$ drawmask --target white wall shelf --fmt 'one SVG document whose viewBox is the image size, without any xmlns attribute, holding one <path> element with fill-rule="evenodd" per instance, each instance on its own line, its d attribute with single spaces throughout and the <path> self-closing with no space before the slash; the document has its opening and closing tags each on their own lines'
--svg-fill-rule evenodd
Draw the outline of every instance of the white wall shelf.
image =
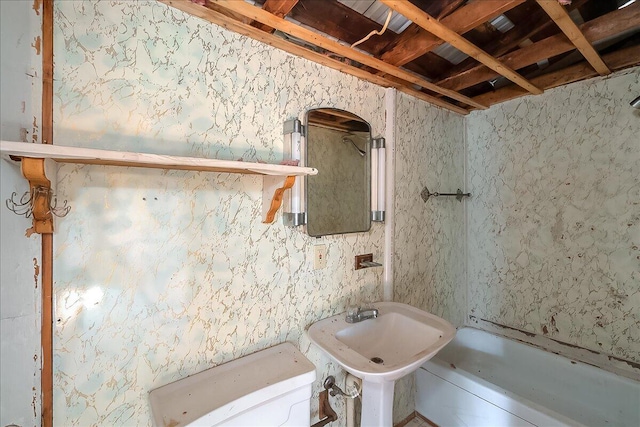
<svg viewBox="0 0 640 427">
<path fill-rule="evenodd" d="M 39 144 L 5 141 L 0 141 L 0 155 L 5 159 L 22 162 L 23 173 L 30 183 L 30 187 L 46 185 L 49 181 L 45 172 L 45 161 L 54 161 L 58 163 L 68 163 L 163 169 L 264 175 L 263 192 L 263 222 L 272 223 L 281 204 L 284 191 L 292 186 L 297 176 L 314 175 L 319 171 L 314 168 L 286 165 L 210 159 L 133 152 L 115 151 L 45 144 Z M 40 233 L 52 233 L 53 227 L 50 212 L 44 211 L 37 214 L 34 209 L 34 231 Z M 25 170 L 26 163 L 31 163 L 37 177 Z M 24 159 L 36 159 L 35 163 L 31 161 L 25 163 Z M 43 223 L 38 226 L 38 221 Z"/>
</svg>

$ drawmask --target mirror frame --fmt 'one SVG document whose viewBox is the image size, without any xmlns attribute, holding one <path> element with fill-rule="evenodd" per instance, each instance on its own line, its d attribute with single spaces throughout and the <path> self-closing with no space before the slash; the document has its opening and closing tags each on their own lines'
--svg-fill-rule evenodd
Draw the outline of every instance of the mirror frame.
<svg viewBox="0 0 640 427">
<path fill-rule="evenodd" d="M 309 180 L 318 177 L 305 176 L 304 181 L 304 193 L 306 216 L 306 231 L 309 236 L 314 237 L 319 237 L 331 235 L 358 233 L 363 233 L 368 232 L 371 228 L 371 182 L 372 178 L 371 169 L 371 154 L 372 142 L 371 125 L 367 121 L 353 113 L 345 110 L 335 108 L 326 107 L 307 110 L 304 116 L 305 138 L 304 162 L 305 166 L 310 166 L 309 160 L 310 142 L 309 134 L 312 134 L 309 123 L 310 115 L 315 112 L 322 112 L 333 113 L 334 116 L 352 120 L 360 123 L 366 125 L 366 130 L 361 129 L 344 127 L 346 132 L 367 132 L 367 139 L 365 143 L 365 159 L 363 172 L 366 176 L 364 186 L 364 198 L 366 203 L 362 205 L 363 224 L 365 224 L 364 216 L 366 216 L 366 225 L 361 228 L 343 229 L 336 229 L 335 231 L 325 232 L 325 230 L 318 231 L 310 229 L 310 219 L 314 214 L 310 215 L 309 184 Z M 326 127 L 331 128 L 335 127 L 338 131 L 341 124 L 334 124 L 329 122 Z M 360 150 L 356 145 L 352 148 Z M 319 167 L 319 175 L 323 172 Z M 311 167 L 318 167 L 311 165 Z"/>
</svg>

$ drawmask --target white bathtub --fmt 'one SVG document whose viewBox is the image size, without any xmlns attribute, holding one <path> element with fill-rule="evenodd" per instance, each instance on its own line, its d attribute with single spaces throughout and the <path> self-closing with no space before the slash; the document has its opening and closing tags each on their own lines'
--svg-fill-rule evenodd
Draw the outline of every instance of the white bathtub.
<svg viewBox="0 0 640 427">
<path fill-rule="evenodd" d="M 416 373 L 416 411 L 442 427 L 458 426 L 489 427 L 516 426 L 553 426 L 640 427 L 640 383 L 570 359 L 547 352 L 537 348 L 472 328 L 463 328 L 458 331 L 456 338 L 441 351 L 437 357 L 424 364 Z"/>
</svg>

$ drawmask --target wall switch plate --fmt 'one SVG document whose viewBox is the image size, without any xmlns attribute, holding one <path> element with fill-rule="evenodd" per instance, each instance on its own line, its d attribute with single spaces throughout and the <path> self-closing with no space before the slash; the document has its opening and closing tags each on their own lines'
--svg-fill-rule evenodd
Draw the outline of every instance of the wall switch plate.
<svg viewBox="0 0 640 427">
<path fill-rule="evenodd" d="M 326 259 L 327 255 L 327 250 L 326 245 L 315 245 L 314 248 L 314 269 L 322 269 L 326 267 L 327 263 Z"/>
<path fill-rule="evenodd" d="M 366 266 L 362 266 L 361 263 L 364 262 L 372 262 L 373 260 L 373 255 L 371 252 L 370 254 L 366 254 L 358 255 L 355 256 L 355 270 L 361 269 L 363 268 L 367 268 Z"/>
</svg>

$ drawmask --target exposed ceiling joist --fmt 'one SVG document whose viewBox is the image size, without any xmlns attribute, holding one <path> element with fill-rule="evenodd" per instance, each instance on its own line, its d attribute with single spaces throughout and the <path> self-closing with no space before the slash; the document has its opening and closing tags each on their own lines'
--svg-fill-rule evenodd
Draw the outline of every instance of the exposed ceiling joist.
<svg viewBox="0 0 640 427">
<path fill-rule="evenodd" d="M 635 3 L 622 10 L 618 10 L 599 17 L 580 26 L 581 31 L 590 43 L 596 43 L 621 33 L 640 28 L 640 3 Z M 515 69 L 519 69 L 534 64 L 539 61 L 571 51 L 576 47 L 563 34 L 557 34 L 502 56 L 498 59 L 505 64 Z M 461 90 L 479 83 L 496 78 L 500 75 L 484 65 L 479 65 L 469 70 L 437 82 L 438 85 L 454 90 Z"/>
<path fill-rule="evenodd" d="M 493 1 L 477 1 L 466 5 L 441 20 L 442 24 L 459 34 L 463 34 L 491 19 L 523 3 L 526 0 L 510 0 L 501 2 Z M 401 66 L 423 55 L 445 42 L 415 24 L 411 24 L 400 36 L 392 49 L 382 54 L 381 59 L 394 65 Z"/>
<path fill-rule="evenodd" d="M 470 56 L 532 93 L 537 94 L 542 93 L 542 90 L 537 87 L 519 74 L 514 70 L 504 65 L 484 51 L 471 43 L 406 0 L 379 0 L 384 4 L 401 14 L 428 31 Z"/>
<path fill-rule="evenodd" d="M 394 66 L 350 47 L 344 45 L 317 33 L 285 20 L 257 7 L 251 5 L 244 1 L 222 0 L 215 0 L 211 3 L 269 26 L 319 47 L 378 70 L 419 86 L 477 108 L 483 109 L 487 107 L 455 91 L 443 89 L 424 79 L 414 74 Z"/>
<path fill-rule="evenodd" d="M 601 75 L 606 75 L 611 73 L 611 71 L 571 18 L 562 5 L 559 4 L 557 0 L 537 0 L 537 2 L 552 19 L 592 66 Z"/>
<path fill-rule="evenodd" d="M 549 89 L 582 80 L 598 76 L 598 74 L 588 62 L 585 61 L 578 64 L 531 79 L 536 84 L 546 89 Z M 603 58 L 614 71 L 632 66 L 640 65 L 640 45 L 636 45 L 631 47 L 622 49 L 603 56 Z M 481 95 L 477 97 L 484 103 L 491 105 L 528 95 L 526 91 L 521 88 L 514 85 L 512 85 Z"/>
<path fill-rule="evenodd" d="M 640 1 L 620 9 L 622 0 L 575 0 L 564 9 L 556 0 L 261 0 L 158 0 L 223 27 L 307 59 L 384 87 L 391 87 L 438 106 L 465 115 L 471 110 L 528 93 L 542 93 L 541 88 L 548 88 L 595 75 L 608 73 L 635 64 L 631 58 L 621 59 L 615 54 L 622 49 L 629 54 L 634 46 L 640 45 Z M 391 26 L 380 33 L 389 6 L 394 12 Z M 352 43 L 367 39 L 353 49 Z M 588 62 L 575 64 L 584 57 Z"/>
<path fill-rule="evenodd" d="M 290 53 L 310 60 L 333 69 L 343 72 L 384 87 L 394 87 L 401 91 L 435 105 L 463 115 L 468 114 L 468 110 L 440 99 L 402 85 L 397 82 L 391 81 L 380 76 L 331 58 L 327 56 L 310 50 L 242 22 L 232 19 L 227 15 L 207 7 L 196 4 L 188 0 L 157 0 L 160 2 L 187 13 L 232 31 L 249 37 Z"/>
</svg>

